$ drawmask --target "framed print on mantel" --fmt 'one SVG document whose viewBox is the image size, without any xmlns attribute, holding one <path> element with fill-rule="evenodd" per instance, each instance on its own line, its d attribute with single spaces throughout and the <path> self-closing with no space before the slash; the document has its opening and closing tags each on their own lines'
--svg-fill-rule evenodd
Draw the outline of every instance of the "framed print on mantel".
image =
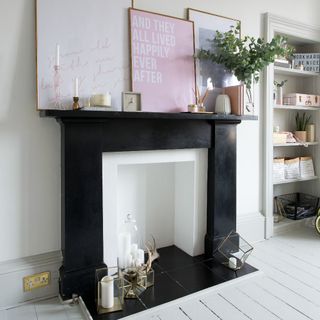
<svg viewBox="0 0 320 320">
<path fill-rule="evenodd" d="M 207 111 L 213 111 L 217 95 L 223 93 L 223 88 L 240 84 L 236 77 L 229 72 L 225 70 L 224 66 L 213 63 L 207 60 L 201 60 L 197 59 L 196 72 L 196 83 L 202 93 L 209 87 L 213 87 L 213 89 L 208 96 L 206 103 Z M 196 54 L 200 48 L 213 51 L 210 40 L 213 40 L 217 30 L 221 32 L 228 32 L 232 27 L 237 25 L 241 21 L 234 19 L 225 17 L 209 13 L 194 9 L 188 8 L 188 19 L 194 22 L 195 36 L 195 44 Z"/>
<path fill-rule="evenodd" d="M 132 4 L 132 0 L 118 0 L 114 1 L 98 0 L 93 1 L 89 0 L 37 0 L 37 30 L 36 34 L 37 46 L 37 109 L 71 109 L 73 95 L 79 91 L 80 104 L 85 105 L 93 94 L 105 94 L 110 91 L 112 98 L 112 106 L 120 111 L 122 98 L 121 92 L 129 90 L 129 50 L 127 10 Z M 78 90 L 75 90 L 75 79 L 78 79 Z"/>
<path fill-rule="evenodd" d="M 130 31 L 131 65 L 131 73 L 132 91 L 141 93 L 141 105 L 142 111 L 157 112 L 186 112 L 189 104 L 194 102 L 195 78 L 194 47 L 194 35 L 193 22 L 173 17 L 135 9 L 129 9 Z"/>
</svg>

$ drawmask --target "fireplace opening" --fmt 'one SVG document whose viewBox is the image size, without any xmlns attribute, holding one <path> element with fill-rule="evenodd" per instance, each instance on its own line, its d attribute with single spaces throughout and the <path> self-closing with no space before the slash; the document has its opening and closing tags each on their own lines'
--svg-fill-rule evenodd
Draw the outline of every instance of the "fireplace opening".
<svg viewBox="0 0 320 320">
<path fill-rule="evenodd" d="M 107 153 L 103 154 L 103 223 L 104 245 L 104 261 L 109 266 L 116 266 L 118 253 L 117 236 L 127 214 L 131 214 L 137 223 L 141 242 L 141 246 L 153 236 L 156 240 L 157 247 L 161 248 L 174 245 L 191 256 L 196 256 L 204 253 L 204 241 L 206 230 L 207 149 L 189 149 L 187 150 L 171 150 Z"/>
</svg>

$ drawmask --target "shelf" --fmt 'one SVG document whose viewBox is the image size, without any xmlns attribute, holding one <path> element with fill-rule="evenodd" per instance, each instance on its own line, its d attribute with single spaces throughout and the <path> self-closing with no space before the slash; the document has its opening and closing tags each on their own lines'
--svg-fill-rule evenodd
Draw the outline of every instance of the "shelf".
<svg viewBox="0 0 320 320">
<path fill-rule="evenodd" d="M 286 184 L 300 182 L 309 181 L 318 179 L 317 175 L 312 177 L 305 178 L 293 179 L 287 179 L 278 181 L 274 181 L 273 184 L 274 185 Z"/>
<path fill-rule="evenodd" d="M 277 144 L 273 144 L 273 147 L 291 147 L 304 146 L 308 146 L 317 145 L 320 143 L 318 142 L 307 142 L 305 143 L 291 143 Z"/>
<path fill-rule="evenodd" d="M 288 105 L 274 105 L 273 109 L 290 110 L 308 110 L 319 111 L 320 109 L 320 107 L 315 107 L 309 106 L 311 107 L 305 106 Z"/>
<path fill-rule="evenodd" d="M 291 76 L 310 77 L 315 77 L 319 76 L 319 73 L 317 72 L 307 71 L 295 69 L 286 68 L 274 66 L 274 72 L 275 74 Z"/>
<path fill-rule="evenodd" d="M 149 119 L 160 120 L 158 119 L 177 120 L 196 120 L 194 121 L 202 120 L 228 122 L 232 122 L 234 121 L 239 122 L 245 120 L 258 120 L 258 116 L 252 115 L 245 115 L 239 116 L 231 114 L 229 115 L 209 113 L 190 113 L 186 112 L 176 113 L 167 113 L 145 112 L 133 112 L 111 111 L 95 111 L 79 110 L 75 111 L 71 110 L 40 110 L 40 117 L 53 117 L 57 119 L 80 119 L 78 120 L 87 119 Z"/>
</svg>

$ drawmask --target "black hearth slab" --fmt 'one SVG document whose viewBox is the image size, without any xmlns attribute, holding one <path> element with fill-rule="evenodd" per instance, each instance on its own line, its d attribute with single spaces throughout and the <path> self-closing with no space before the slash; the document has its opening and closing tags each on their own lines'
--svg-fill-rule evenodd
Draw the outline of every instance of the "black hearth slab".
<svg viewBox="0 0 320 320">
<path fill-rule="evenodd" d="M 149 308 L 171 301 L 187 295 L 188 293 L 187 291 L 165 273 L 155 274 L 155 282 L 154 286 L 149 288 L 140 295 L 140 298 L 147 307 Z"/>
<path fill-rule="evenodd" d="M 158 251 L 160 255 L 160 258 L 156 261 L 159 266 L 165 271 L 168 271 L 184 267 L 195 263 L 200 262 L 206 259 L 204 255 L 193 257 L 189 255 L 177 247 L 175 246 L 171 246 L 167 247 L 161 248 Z"/>
<path fill-rule="evenodd" d="M 227 281 L 232 279 L 237 278 L 242 276 L 259 270 L 246 263 L 245 264 L 240 270 L 234 271 L 224 266 L 214 259 L 209 259 L 211 260 L 203 261 L 203 264 L 213 272 L 219 276 Z"/>
<path fill-rule="evenodd" d="M 226 281 L 210 270 L 204 265 L 201 263 L 196 264 L 187 266 L 186 267 L 167 272 L 170 277 L 177 282 L 187 290 L 189 294 L 199 291 Z"/>
<path fill-rule="evenodd" d="M 97 315 L 92 318 L 95 320 L 113 320 L 120 319 L 122 318 L 145 310 L 145 308 L 141 302 L 137 299 L 126 299 L 125 302 L 124 306 L 124 310 L 111 313 L 107 314 Z"/>
</svg>

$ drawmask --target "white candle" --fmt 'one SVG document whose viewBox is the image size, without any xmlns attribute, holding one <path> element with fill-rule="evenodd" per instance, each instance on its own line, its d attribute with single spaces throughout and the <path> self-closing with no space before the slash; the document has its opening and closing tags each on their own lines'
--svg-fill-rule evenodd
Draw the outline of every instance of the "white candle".
<svg viewBox="0 0 320 320">
<path fill-rule="evenodd" d="M 237 267 L 237 259 L 234 257 L 230 257 L 229 260 L 228 265 L 230 269 L 236 269 Z"/>
<path fill-rule="evenodd" d="M 120 233 L 118 237 L 118 250 L 119 264 L 120 268 L 125 268 L 127 265 L 127 257 L 129 253 L 130 255 L 131 245 L 131 235 L 128 233 Z"/>
<path fill-rule="evenodd" d="M 79 80 L 76 76 L 74 84 L 74 97 L 79 97 Z"/>
<path fill-rule="evenodd" d="M 138 257 L 139 265 L 145 264 L 144 263 L 144 251 L 142 249 L 138 249 Z"/>
<path fill-rule="evenodd" d="M 127 253 L 126 262 L 126 267 L 133 267 L 133 261 L 134 263 L 132 255 L 129 253 L 128 255 Z"/>
<path fill-rule="evenodd" d="M 58 66 L 60 65 L 60 47 L 57 43 L 56 48 L 56 58 L 55 65 Z"/>
<path fill-rule="evenodd" d="M 131 245 L 131 253 L 134 259 L 138 258 L 137 257 L 138 251 L 138 244 L 134 243 L 132 244 Z"/>
<path fill-rule="evenodd" d="M 114 281 L 112 276 L 106 276 L 101 279 L 101 306 L 104 308 L 112 308 L 114 304 Z"/>
<path fill-rule="evenodd" d="M 105 96 L 105 105 L 107 106 L 111 106 L 111 96 L 110 92 L 107 92 Z"/>
</svg>

